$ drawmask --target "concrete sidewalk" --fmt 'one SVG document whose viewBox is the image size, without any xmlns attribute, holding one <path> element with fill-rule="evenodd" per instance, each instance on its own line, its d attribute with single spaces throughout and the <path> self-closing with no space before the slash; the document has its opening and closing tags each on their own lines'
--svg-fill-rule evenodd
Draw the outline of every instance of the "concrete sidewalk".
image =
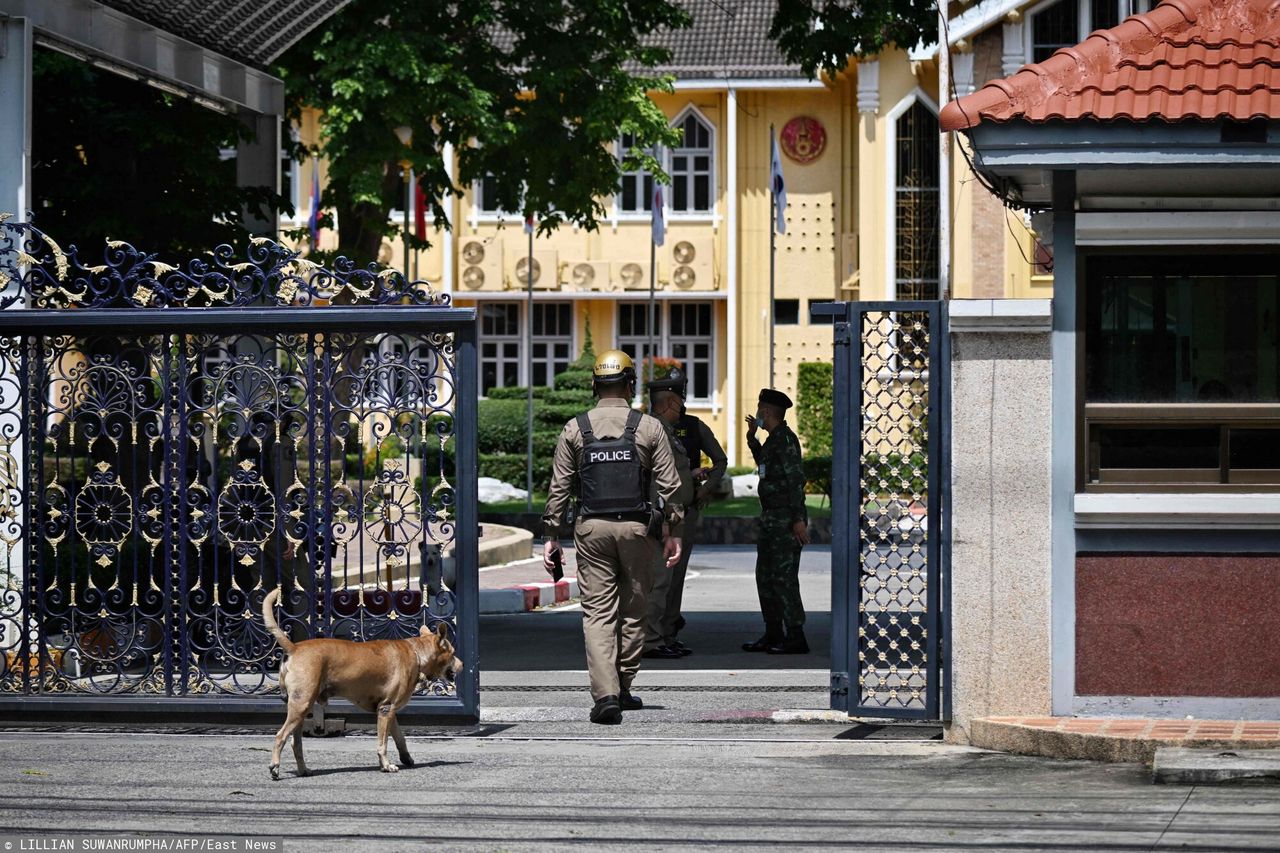
<svg viewBox="0 0 1280 853">
<path fill-rule="evenodd" d="M 971 720 L 968 740 L 972 746 L 1024 755 L 1117 762 L 1151 763 L 1157 750 L 1163 747 L 1197 747 L 1235 750 L 1280 748 L 1280 721 L 1144 719 L 1131 718 L 1025 717 L 990 717 Z"/>
<path fill-rule="evenodd" d="M 582 724 L 486 726 L 456 730 L 409 729 L 406 733 L 416 766 L 390 775 L 376 771 L 374 738 L 366 733 L 303 742 L 311 777 L 297 777 L 287 748 L 280 783 L 268 780 L 271 730 L 186 735 L 137 732 L 11 732 L 0 734 L 0 834 L 47 838 L 54 832 L 141 839 L 196 834 L 206 838 L 284 837 L 284 851 L 459 851 L 853 849 L 867 851 L 993 851 L 1280 850 L 1280 789 L 1151 785 L 1149 772 L 1133 765 L 1035 759 L 942 744 L 851 737 L 851 726 L 676 726 L 638 722 L 640 713 L 628 713 L 618 728 Z"/>
</svg>

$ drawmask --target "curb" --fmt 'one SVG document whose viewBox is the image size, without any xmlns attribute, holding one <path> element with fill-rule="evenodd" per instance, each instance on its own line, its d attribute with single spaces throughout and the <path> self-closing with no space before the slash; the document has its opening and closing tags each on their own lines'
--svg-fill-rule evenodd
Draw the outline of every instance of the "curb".
<svg viewBox="0 0 1280 853">
<path fill-rule="evenodd" d="M 1079 759 L 1118 763 L 1151 764 L 1158 748 L 1174 746 L 1216 749 L 1255 749 L 1280 747 L 1280 737 L 1241 732 L 1244 726 L 1280 727 L 1277 723 L 1247 723 L 1243 721 L 1202 721 L 1048 718 L 1029 720 L 1017 718 L 978 718 L 970 722 L 968 742 L 972 746 L 1015 754 L 1062 759 Z"/>
<path fill-rule="evenodd" d="M 490 589 L 481 589 L 479 597 L 479 613 L 484 614 L 502 614 L 526 612 L 542 607 L 563 603 L 579 596 L 578 582 L 576 578 L 565 578 L 558 582 L 550 582 L 527 584 L 504 588 Z"/>
</svg>

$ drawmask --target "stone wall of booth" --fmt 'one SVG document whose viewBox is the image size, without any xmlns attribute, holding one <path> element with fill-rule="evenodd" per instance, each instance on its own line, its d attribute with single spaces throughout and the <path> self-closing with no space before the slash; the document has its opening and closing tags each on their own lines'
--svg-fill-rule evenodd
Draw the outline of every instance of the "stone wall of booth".
<svg viewBox="0 0 1280 853">
<path fill-rule="evenodd" d="M 970 719 L 992 715 L 1048 715 L 1051 710 L 1051 368 L 1048 300 L 953 300 L 950 305 L 952 351 L 951 628 L 949 665 L 952 669 L 952 720 L 946 735 L 953 742 L 967 742 Z"/>
</svg>

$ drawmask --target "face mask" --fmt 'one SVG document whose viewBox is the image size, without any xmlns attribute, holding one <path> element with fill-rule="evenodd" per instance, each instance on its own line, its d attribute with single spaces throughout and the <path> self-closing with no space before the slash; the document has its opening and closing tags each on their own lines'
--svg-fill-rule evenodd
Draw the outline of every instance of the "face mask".
<svg viewBox="0 0 1280 853">
<path fill-rule="evenodd" d="M 765 418 L 757 415 L 755 418 L 755 423 L 758 428 L 765 428 Z"/>
</svg>

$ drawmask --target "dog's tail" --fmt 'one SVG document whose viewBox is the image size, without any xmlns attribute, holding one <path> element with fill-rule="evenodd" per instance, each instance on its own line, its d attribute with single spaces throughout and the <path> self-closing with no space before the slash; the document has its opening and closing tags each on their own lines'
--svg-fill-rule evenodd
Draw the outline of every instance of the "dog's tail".
<svg viewBox="0 0 1280 853">
<path fill-rule="evenodd" d="M 263 620 L 267 629 L 275 638 L 283 650 L 287 653 L 293 653 L 295 645 L 280 627 L 273 613 L 274 606 L 280 595 L 280 589 L 275 589 L 268 593 L 263 602 L 262 607 Z"/>
</svg>

